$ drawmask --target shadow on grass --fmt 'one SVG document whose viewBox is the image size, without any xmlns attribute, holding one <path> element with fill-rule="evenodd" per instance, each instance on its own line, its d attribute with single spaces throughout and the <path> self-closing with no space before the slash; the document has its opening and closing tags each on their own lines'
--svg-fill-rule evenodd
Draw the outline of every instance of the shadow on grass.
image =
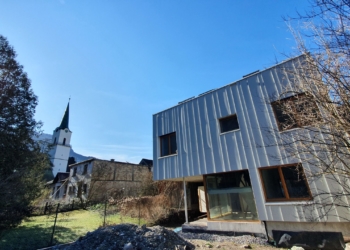
<svg viewBox="0 0 350 250">
<path fill-rule="evenodd" d="M 27 249 L 37 249 L 47 247 L 51 244 L 50 243 L 52 232 L 52 227 L 36 226 L 24 227 L 26 226 L 19 226 L 19 227 L 6 231 L 0 239 L 0 249 L 20 249 L 18 250 Z M 80 236 L 75 232 L 69 228 L 60 226 L 56 226 L 55 233 L 53 241 L 53 245 L 68 243 L 76 240 Z"/>
</svg>

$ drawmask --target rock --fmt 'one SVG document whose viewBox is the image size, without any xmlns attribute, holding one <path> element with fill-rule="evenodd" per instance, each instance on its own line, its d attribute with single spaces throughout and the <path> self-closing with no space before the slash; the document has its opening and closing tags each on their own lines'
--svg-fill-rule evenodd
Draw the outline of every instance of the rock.
<svg viewBox="0 0 350 250">
<path fill-rule="evenodd" d="M 126 245 L 125 243 L 123 250 L 133 250 L 134 248 L 132 244 L 131 243 L 127 243 Z"/>
<path fill-rule="evenodd" d="M 304 250 L 304 248 L 299 246 L 294 246 L 290 249 L 293 250 Z"/>
</svg>

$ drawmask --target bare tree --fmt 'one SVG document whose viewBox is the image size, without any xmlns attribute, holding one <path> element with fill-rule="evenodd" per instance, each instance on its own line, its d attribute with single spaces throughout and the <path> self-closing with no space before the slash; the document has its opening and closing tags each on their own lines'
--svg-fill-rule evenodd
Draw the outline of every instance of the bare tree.
<svg viewBox="0 0 350 250">
<path fill-rule="evenodd" d="M 349 220 L 350 198 L 350 161 L 349 154 L 350 142 L 349 138 L 350 122 L 350 0 L 313 0 L 311 10 L 305 14 L 298 14 L 297 18 L 289 19 L 291 29 L 295 37 L 298 48 L 298 53 L 303 55 L 294 68 L 283 68 L 284 73 L 292 83 L 285 87 L 283 91 L 270 98 L 278 125 L 278 129 L 270 129 L 271 135 L 269 145 L 278 144 L 283 150 L 283 154 L 277 157 L 290 159 L 303 163 L 304 171 L 299 173 L 301 178 L 307 177 L 313 188 L 313 200 L 307 204 L 313 211 L 317 210 L 317 213 L 310 212 L 309 220 L 326 220 L 331 216 L 335 216 L 342 220 Z M 303 28 L 292 26 L 295 20 L 303 23 Z"/>
</svg>

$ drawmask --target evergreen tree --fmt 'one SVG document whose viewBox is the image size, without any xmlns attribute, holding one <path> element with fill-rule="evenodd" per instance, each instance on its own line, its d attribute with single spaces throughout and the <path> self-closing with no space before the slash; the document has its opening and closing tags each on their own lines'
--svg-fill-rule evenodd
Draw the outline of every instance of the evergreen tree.
<svg viewBox="0 0 350 250">
<path fill-rule="evenodd" d="M 50 166 L 48 155 L 42 152 L 42 148 L 38 142 L 32 138 L 39 135 L 41 123 L 34 120 L 35 108 L 37 104 L 37 97 L 31 88 L 31 83 L 22 67 L 16 60 L 16 53 L 5 37 L 0 35 L 0 234 L 4 229 L 18 225 L 23 218 L 31 213 L 31 202 L 40 195 L 44 185 L 43 175 Z"/>
</svg>

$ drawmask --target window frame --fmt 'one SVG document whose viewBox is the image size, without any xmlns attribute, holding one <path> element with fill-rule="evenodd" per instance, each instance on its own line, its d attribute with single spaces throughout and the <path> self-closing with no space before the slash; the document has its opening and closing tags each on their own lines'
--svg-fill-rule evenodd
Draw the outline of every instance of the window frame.
<svg viewBox="0 0 350 250">
<path fill-rule="evenodd" d="M 312 125 L 312 121 L 308 124 L 304 124 L 300 121 L 304 119 L 300 119 L 298 114 L 301 113 L 296 110 L 296 105 L 292 105 L 291 105 L 293 109 L 293 117 L 292 117 L 295 121 L 295 123 L 289 128 L 283 128 L 283 123 L 281 123 L 278 119 L 276 108 L 279 105 L 283 105 L 283 103 L 288 102 L 293 102 L 293 104 L 295 104 L 295 100 L 299 98 L 307 97 L 305 93 L 299 93 L 301 94 L 297 94 L 282 99 L 271 102 L 271 105 L 274 115 L 278 128 L 279 131 L 287 131 L 293 129 L 300 128 Z M 314 100 L 313 102 L 314 106 L 316 109 L 316 113 L 320 116 L 315 119 L 320 119 L 321 115 L 318 107 L 316 102 Z"/>
<path fill-rule="evenodd" d="M 258 168 L 261 182 L 265 199 L 266 202 L 286 202 L 305 201 L 312 200 L 313 198 L 307 179 L 305 176 L 304 168 L 303 168 L 301 163 L 296 163 L 298 164 L 290 164 L 273 166 Z M 309 197 L 305 197 L 291 198 L 289 197 L 289 193 L 286 182 L 283 175 L 282 168 L 287 168 L 289 167 L 300 167 L 305 185 L 307 190 L 308 196 Z M 266 189 L 264 183 L 262 172 L 263 170 L 267 170 L 269 169 L 278 169 L 279 176 L 280 178 L 283 191 L 286 197 L 284 198 L 268 198 L 267 195 Z"/>
<path fill-rule="evenodd" d="M 236 113 L 225 117 L 222 117 L 218 119 L 220 128 L 220 134 L 222 134 L 235 131 L 239 130 L 240 128 L 238 120 L 238 117 Z M 222 131 L 223 130 L 222 121 L 228 120 L 232 118 L 235 118 L 237 122 L 238 126 L 238 128 L 232 130 Z"/>
<path fill-rule="evenodd" d="M 159 137 L 160 143 L 160 157 L 164 157 L 168 156 L 177 155 L 177 143 L 176 132 L 173 132 L 166 134 Z M 169 153 L 168 154 L 164 154 L 163 156 L 162 152 L 163 153 L 162 151 L 164 138 L 168 138 L 168 149 Z M 174 136 L 175 136 L 175 140 L 176 146 L 175 153 L 171 153 L 172 150 L 171 145 L 171 137 Z"/>
</svg>

